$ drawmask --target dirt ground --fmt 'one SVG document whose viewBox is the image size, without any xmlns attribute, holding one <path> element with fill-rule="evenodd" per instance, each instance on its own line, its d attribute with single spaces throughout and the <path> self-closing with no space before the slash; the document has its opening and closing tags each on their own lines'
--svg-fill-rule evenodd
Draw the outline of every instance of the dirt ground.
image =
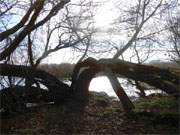
<svg viewBox="0 0 180 135">
<path fill-rule="evenodd" d="M 117 135 L 124 134 L 167 134 L 167 135 L 171 134 L 175 135 L 180 133 L 179 130 L 179 119 L 173 119 L 165 117 L 159 118 L 158 114 L 156 117 L 148 115 L 152 113 L 140 113 L 129 115 L 123 112 L 118 101 L 109 101 L 102 99 L 98 99 L 99 101 L 97 103 L 97 99 L 92 99 L 83 112 L 77 112 L 67 111 L 63 106 L 49 105 L 38 107 L 36 107 L 25 113 L 7 117 L 1 119 L 1 134 L 64 134 L 77 134 L 77 135 L 81 134 L 86 135 L 113 134 Z"/>
</svg>

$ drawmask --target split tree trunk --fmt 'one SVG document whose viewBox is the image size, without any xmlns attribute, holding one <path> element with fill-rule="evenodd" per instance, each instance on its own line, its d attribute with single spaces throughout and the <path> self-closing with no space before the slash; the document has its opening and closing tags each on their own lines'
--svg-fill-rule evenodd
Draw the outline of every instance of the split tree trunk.
<svg viewBox="0 0 180 135">
<path fill-rule="evenodd" d="M 113 73 L 130 79 L 137 81 L 143 82 L 162 90 L 168 94 L 179 94 L 180 88 L 179 80 L 180 82 L 180 74 L 175 73 L 175 72 L 160 68 L 152 66 L 144 65 L 137 64 L 124 61 L 120 60 L 105 59 L 101 59 L 98 61 L 94 60 L 96 59 L 89 58 L 91 59 L 86 59 L 86 60 L 78 64 L 77 63 L 77 67 L 75 67 L 75 71 L 73 76 L 76 76 L 80 74 L 81 73 L 77 71 L 79 71 L 83 68 L 92 68 L 97 72 L 95 73 L 101 72 L 105 72 L 106 67 L 107 68 L 111 69 Z M 78 78 L 74 77 L 72 78 L 77 78 L 75 79 L 73 79 L 72 85 L 74 85 L 77 80 L 75 80 Z"/>
<path fill-rule="evenodd" d="M 87 95 L 82 93 L 87 93 L 88 91 L 89 84 L 94 75 L 100 72 L 104 72 L 108 77 L 115 91 L 119 91 L 120 92 L 116 92 L 118 96 L 122 102 L 123 105 L 125 110 L 128 111 L 132 110 L 134 107 L 128 98 L 123 89 L 118 82 L 116 77 L 114 77 L 113 73 L 127 78 L 137 81 L 143 82 L 162 90 L 168 94 L 174 95 L 178 96 L 180 91 L 179 81 L 180 75 L 168 70 L 146 65 L 142 65 L 128 62 L 120 60 L 106 59 L 104 59 L 96 60 L 92 58 L 88 58 L 82 62 L 78 63 L 75 68 L 73 73 L 72 80 L 71 90 L 78 95 L 82 95 L 82 96 L 78 96 L 79 99 L 87 99 L 83 96 Z M 112 73 L 108 72 L 107 73 L 107 68 L 111 70 L 113 72 Z"/>
</svg>

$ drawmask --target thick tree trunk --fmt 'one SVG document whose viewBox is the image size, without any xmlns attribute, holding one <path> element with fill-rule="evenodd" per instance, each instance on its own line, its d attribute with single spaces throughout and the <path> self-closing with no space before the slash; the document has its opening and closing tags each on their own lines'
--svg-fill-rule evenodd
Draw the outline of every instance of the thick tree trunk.
<svg viewBox="0 0 180 135">
<path fill-rule="evenodd" d="M 80 111 L 84 110 L 84 108 L 87 104 L 88 103 L 89 85 L 92 79 L 96 73 L 96 71 L 92 68 L 90 69 L 85 69 L 82 71 L 81 72 L 78 77 L 76 81 L 72 83 L 74 84 L 70 85 L 73 86 L 74 90 L 73 88 L 71 100 L 72 104 L 71 102 L 71 108 L 74 108 L 72 109 Z"/>
<path fill-rule="evenodd" d="M 112 86 L 112 87 L 114 90 L 119 99 L 120 99 L 124 109 L 126 112 L 130 112 L 135 108 L 133 104 L 129 98 L 128 97 L 124 90 L 121 86 L 117 78 L 110 69 L 107 68 L 105 71 L 105 73 L 107 76 Z"/>
</svg>

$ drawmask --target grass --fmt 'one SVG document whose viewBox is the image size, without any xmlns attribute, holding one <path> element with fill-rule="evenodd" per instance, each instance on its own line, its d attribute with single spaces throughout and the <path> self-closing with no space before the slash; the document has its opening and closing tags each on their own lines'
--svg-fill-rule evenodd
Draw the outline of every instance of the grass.
<svg viewBox="0 0 180 135">
<path fill-rule="evenodd" d="M 150 121 L 157 124 L 157 123 L 162 124 L 179 127 L 180 116 L 179 109 L 179 100 L 176 98 L 169 96 L 152 96 L 154 97 L 149 97 L 141 99 L 135 102 L 135 106 L 136 108 L 133 113 L 131 117 L 139 119 L 142 119 Z"/>
<path fill-rule="evenodd" d="M 162 112 L 165 111 L 171 111 L 173 110 L 178 112 L 179 106 L 179 100 L 177 98 L 169 96 L 153 96 L 155 97 L 150 97 L 139 99 L 136 103 L 135 101 L 135 106 L 137 111 L 139 110 L 154 111 Z"/>
<path fill-rule="evenodd" d="M 90 93 L 89 105 L 85 108 L 85 112 L 65 112 L 65 106 L 60 106 L 50 105 L 34 108 L 29 112 L 4 119 L 2 121 L 1 129 L 3 134 L 179 134 L 179 126 L 178 122 L 179 118 L 179 104 L 177 99 L 168 96 L 162 97 L 154 96 L 156 97 L 148 97 L 145 99 L 140 99 L 134 103 L 136 107 L 133 114 L 129 117 L 123 112 L 118 100 L 116 101 L 106 95 L 102 95 L 93 93 Z"/>
</svg>

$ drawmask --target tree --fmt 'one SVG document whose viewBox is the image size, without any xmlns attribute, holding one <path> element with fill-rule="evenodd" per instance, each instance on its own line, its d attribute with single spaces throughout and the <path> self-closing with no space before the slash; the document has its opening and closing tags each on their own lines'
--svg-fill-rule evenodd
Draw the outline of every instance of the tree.
<svg viewBox="0 0 180 135">
<path fill-rule="evenodd" d="M 8 78 L 10 82 L 10 88 L 7 93 L 11 93 L 11 88 L 15 86 L 15 82 L 13 86 L 11 79 L 15 78 L 17 81 L 17 77 L 21 78 L 20 81 L 24 83 L 25 81 L 25 85 L 20 88 L 25 90 L 25 95 L 29 93 L 30 90 L 32 93 L 36 92 L 32 89 L 37 89 L 40 93 L 44 91 L 48 91 L 48 94 L 52 96 L 51 100 L 58 104 L 65 99 L 66 95 L 69 95 L 69 87 L 51 75 L 45 72 L 40 71 L 36 68 L 44 58 L 46 58 L 49 54 L 64 48 L 72 47 L 78 49 L 78 45 L 87 46 L 85 53 L 87 52 L 91 36 L 94 32 L 91 26 L 93 13 L 91 12 L 91 8 L 93 5 L 91 1 L 80 1 L 80 3 L 68 3 L 71 1 L 67 0 L 56 1 L 42 0 L 43 1 L 35 0 L 36 1 L 29 0 L 28 2 L 18 1 L 20 4 L 19 6 L 16 2 L 11 8 L 7 7 L 2 12 L 1 17 L 8 18 L 4 17 L 6 14 L 10 16 L 14 11 L 17 16 L 17 11 L 14 9 L 18 8 L 18 11 L 22 9 L 24 13 L 18 23 L 11 27 L 9 25 L 7 21 L 6 27 L 2 27 L 3 31 L 0 34 L 0 39 L 2 46 L 0 56 L 1 62 L 5 64 L 0 66 L 1 71 L 2 81 L 3 83 Z M 2 6 L 8 4 L 8 1 L 1 2 Z M 52 37 L 56 37 L 56 43 L 52 42 Z M 2 92 L 2 97 L 10 94 L 4 94 L 4 89 Z M 47 40 L 44 42 L 37 42 L 37 40 Z M 46 38 L 41 34 L 45 32 L 46 34 Z M 19 96 L 17 92 L 16 93 L 19 98 L 22 96 L 22 92 Z M 24 66 L 15 66 L 19 63 Z M 43 37 L 41 39 L 40 33 Z M 24 5 L 27 8 L 23 8 Z M 80 7 L 77 10 L 76 7 Z M 16 89 L 20 89 L 17 86 Z M 60 97 L 54 96 L 59 95 Z M 84 56 L 80 59 L 82 60 Z M 20 49 L 20 53 L 18 52 Z M 28 65 L 32 67 L 27 66 Z"/>
<path fill-rule="evenodd" d="M 36 54 L 35 50 L 33 48 L 33 53 L 31 50 L 33 42 L 29 40 L 29 45 L 28 52 L 30 57 L 29 58 L 30 63 L 32 63 L 31 66 L 34 62 L 34 66 L 37 67 L 43 59 L 47 57 L 50 54 L 65 48 L 74 48 L 76 49 L 81 48 L 85 46 L 88 46 L 88 43 L 94 33 L 93 26 L 92 28 L 93 20 L 92 21 L 93 14 L 91 10 L 93 6 L 88 4 L 92 2 L 87 2 L 81 1 L 81 3 L 80 3 L 75 6 L 73 6 L 70 4 L 66 6 L 64 12 L 61 14 L 62 18 L 57 20 L 55 19 L 50 20 L 43 29 L 46 31 L 46 38 L 42 37 L 42 40 L 45 39 L 44 43 L 42 44 L 43 52 L 42 50 L 37 50 L 37 54 L 40 51 L 40 55 Z M 76 11 L 78 8 L 78 11 L 72 12 L 75 7 Z M 36 58 L 32 58 L 35 54 Z M 39 44 L 35 42 L 34 42 L 34 44 Z M 37 37 L 39 36 L 34 36 Z"/>
<path fill-rule="evenodd" d="M 170 26 L 169 30 L 170 34 L 169 38 L 170 40 L 171 45 L 172 43 L 172 52 L 171 50 L 170 55 L 173 61 L 175 61 L 178 65 L 180 61 L 180 30 L 179 32 L 180 26 L 180 22 L 179 24 L 180 17 L 178 15 L 177 13 L 177 15 L 174 19 L 174 17 L 170 19 L 168 23 Z"/>
<path fill-rule="evenodd" d="M 30 63 L 33 64 L 32 60 L 36 59 L 35 65 L 37 66 L 40 62 L 40 61 L 46 57 L 51 53 L 61 49 L 69 47 L 74 46 L 81 42 L 83 43 L 92 34 L 91 26 L 92 20 L 92 14 L 91 16 L 90 12 L 91 5 L 88 3 L 93 3 L 91 2 L 87 2 L 83 1 L 75 6 L 81 8 L 81 9 L 74 14 L 74 13 L 69 11 L 69 8 L 72 8 L 71 4 L 67 5 L 65 9 L 66 10 L 59 13 L 58 12 L 59 10 L 63 8 L 65 4 L 69 2 L 69 1 L 54 2 L 50 1 L 34 1 L 36 2 L 30 4 L 29 9 L 25 14 L 18 24 L 11 28 L 2 32 L 0 35 L 0 40 L 2 41 L 8 38 L 12 35 L 14 34 L 18 34 L 18 36 L 11 41 L 13 42 L 8 44 L 10 45 L 4 45 L 5 49 L 1 52 L 1 60 L 2 60 L 11 55 L 14 51 L 19 45 L 23 40 L 27 45 L 28 43 L 28 54 Z M 40 34 L 39 29 L 42 29 L 44 34 L 44 31 L 47 31 L 47 37 L 45 43 L 40 46 L 42 46 L 44 51 L 41 54 L 41 56 L 37 56 L 40 58 L 32 58 L 35 46 L 32 50 L 33 43 L 37 44 L 41 44 L 40 43 L 36 43 L 34 40 L 38 40 L 36 34 Z M 52 36 L 56 36 L 57 38 L 57 45 L 52 46 Z M 33 11 L 37 12 L 36 13 L 36 15 L 34 12 L 34 18 L 30 16 Z M 36 21 L 42 16 L 44 17 L 41 21 L 37 22 Z M 52 9 L 47 9 L 46 11 L 47 6 L 51 6 L 52 4 Z M 87 12 L 87 8 L 83 8 L 88 6 L 88 4 L 90 5 L 88 10 Z M 53 16 L 58 16 L 56 15 L 60 16 L 60 18 L 55 17 Z M 25 23 L 28 23 L 27 26 L 24 26 Z M 47 29 L 42 26 L 46 25 Z M 19 33 L 17 32 L 21 30 L 22 29 L 23 30 Z M 53 34 L 58 32 L 58 35 Z M 36 36 L 31 37 L 32 34 Z M 30 17 L 32 18 L 28 20 L 29 16 Z M 87 19 L 90 20 L 88 23 Z M 39 11 L 36 11 L 36 7 L 37 9 Z M 34 39 L 32 40 L 32 38 L 36 38 Z M 46 37 L 41 37 L 44 38 Z M 40 39 L 43 40 L 45 39 Z"/>
<path fill-rule="evenodd" d="M 24 6 L 29 7 L 25 9 L 22 9 L 24 14 L 18 23 L 13 27 L 3 31 L 0 35 L 2 42 L 1 54 L 3 58 L 8 57 L 5 62 L 10 64 L 14 64 L 29 65 L 35 68 L 40 64 L 43 59 L 44 59 L 52 53 L 65 48 L 73 48 L 78 49 L 80 45 L 82 47 L 87 46 L 87 50 L 89 45 L 87 45 L 94 31 L 92 26 L 93 22 L 92 18 L 93 16 L 92 7 L 94 7 L 91 1 L 87 1 L 83 0 L 84 1 L 79 1 L 76 5 L 67 1 L 41 1 L 40 4 L 38 1 L 30 1 L 26 3 L 22 1 L 17 1 L 20 2 L 20 7 L 16 4 L 12 5 L 15 6 L 6 14 L 13 17 L 11 14 L 14 13 L 16 16 L 16 13 L 13 8 L 18 8 L 19 11 Z M 33 19 L 31 15 L 36 7 L 41 11 L 38 11 L 36 17 L 32 20 Z M 31 22 L 30 21 L 34 21 L 34 24 L 27 24 Z M 8 4 L 6 0 L 2 3 Z M 13 77 L 8 77 L 10 81 Z M 65 8 L 63 8 L 65 4 Z M 28 85 L 32 85 L 31 83 Z M 37 4 L 39 3 L 39 6 Z M 61 10 L 61 12 L 58 11 Z M 4 17 L 4 15 L 1 16 Z"/>
<path fill-rule="evenodd" d="M 168 14 L 169 10 L 171 12 L 177 11 L 179 6 L 176 0 L 170 1 L 164 1 L 158 0 L 160 1 L 148 0 L 137 0 L 132 3 L 128 3 L 123 4 L 123 2 L 118 2 L 120 3 L 117 7 L 120 14 L 114 22 L 112 27 L 110 27 L 109 31 L 110 37 L 105 43 L 112 48 L 109 57 L 113 57 L 115 59 L 121 59 L 135 62 L 140 64 L 147 63 L 151 57 L 156 54 L 159 55 L 159 54 L 163 55 L 162 51 L 163 52 L 167 52 L 170 48 L 171 44 L 167 44 L 168 39 L 166 39 L 167 33 L 171 26 L 167 26 L 165 22 L 169 19 Z M 140 86 L 140 82 L 131 80 L 127 80 L 132 84 L 136 86 L 136 87 L 140 89 L 142 95 L 146 95 L 145 94 L 142 89 L 142 87 L 145 91 L 144 87 Z M 114 54 L 114 56 L 111 55 Z"/>
<path fill-rule="evenodd" d="M 7 46 L 6 44 L 6 48 L 1 52 L 0 56 L 0 60 L 6 59 L 9 55 L 10 56 L 19 45 L 26 36 L 31 33 L 31 32 L 44 24 L 54 16 L 58 13 L 59 10 L 63 8 L 65 4 L 69 2 L 68 0 L 62 1 L 61 1 L 54 6 L 52 8 L 48 14 L 40 21 L 36 22 L 38 17 L 40 14 L 44 6 L 45 2 L 45 0 L 40 0 L 42 1 L 36 1 L 30 5 L 29 9 L 20 21 L 20 22 L 16 24 L 16 25 L 11 28 L 7 30 L 2 32 L 0 35 L 0 41 L 4 41 L 3 40 L 21 29 L 22 29 L 22 31 L 18 33 L 18 35 L 13 39 L 11 44 Z M 27 25 L 25 25 L 26 24 L 27 22 Z M 25 26 L 24 28 L 24 24 Z"/>
<path fill-rule="evenodd" d="M 134 62 L 139 60 L 139 61 L 143 62 L 147 61 L 149 57 L 162 51 L 167 51 L 167 48 L 165 46 L 165 42 L 164 37 L 166 37 L 167 32 L 169 28 L 165 23 L 168 18 L 168 12 L 169 10 L 173 12 L 177 9 L 178 9 L 178 5 L 176 0 L 170 1 L 162 1 L 160 0 L 156 1 L 152 0 L 136 0 L 136 1 L 128 3 L 129 2 L 119 2 L 119 6 L 116 2 L 115 5 L 117 5 L 117 11 L 119 14 L 112 25 L 111 25 L 106 37 L 107 41 L 103 44 L 108 44 L 107 46 L 108 48 L 108 45 L 111 50 L 111 57 L 109 54 L 109 57 L 119 58 L 123 57 L 125 60 L 132 61 Z M 124 57 L 127 53 L 129 55 L 125 57 Z M 107 39 L 108 35 L 110 37 Z"/>
<path fill-rule="evenodd" d="M 139 59 L 139 63 L 142 63 L 139 56 L 139 52 L 135 43 L 141 39 L 148 39 L 146 34 L 142 32 L 142 30 L 147 21 L 154 16 L 162 5 L 162 0 L 154 3 L 152 0 L 138 0 L 138 3 L 135 9 L 127 11 L 131 16 L 124 22 L 129 23 L 128 27 L 132 28 L 132 34 L 126 44 L 119 50 L 116 45 L 117 52 L 112 59 L 102 59 L 98 60 L 90 58 L 83 60 L 88 51 L 91 46 L 91 43 L 94 31 L 93 27 L 91 27 L 93 14 L 89 9 L 92 5 L 92 1 L 80 1 L 79 10 L 75 9 L 76 15 L 72 12 L 74 8 L 68 0 L 55 1 L 47 0 L 31 0 L 27 2 L 20 1 L 20 5 L 27 5 L 25 10 L 22 6 L 18 7 L 24 11 L 24 15 L 19 22 L 12 27 L 3 28 L 4 30 L 0 34 L 0 41 L 2 41 L 2 46 L 0 56 L 0 62 L 1 60 L 0 68 L 1 70 L 0 75 L 7 78 L 11 81 L 13 77 L 19 77 L 25 84 L 25 86 L 17 86 L 10 85 L 10 87 L 2 90 L 1 95 L 5 100 L 13 95 L 18 97 L 10 101 L 21 99 L 24 94 L 27 99 L 29 96 L 29 91 L 33 95 L 40 95 L 46 100 L 55 102 L 55 104 L 60 104 L 66 101 L 68 102 L 72 101 L 78 103 L 82 109 L 84 108 L 88 100 L 88 91 L 89 83 L 96 73 L 103 71 L 108 77 L 116 93 L 122 102 L 124 108 L 127 112 L 131 111 L 134 107 L 132 103 L 121 86 L 116 77 L 120 75 L 137 82 L 143 82 L 163 90 L 168 94 L 176 96 L 179 94 L 179 75 L 177 75 L 175 71 L 171 71 L 151 66 L 137 64 L 118 59 L 118 57 L 124 53 L 127 49 L 133 46 Z M 71 47 L 84 52 L 84 53 L 76 65 L 72 75 L 72 83 L 70 87 L 62 82 L 52 75 L 44 71 L 39 70 L 37 67 L 41 62 L 45 58 L 50 54 L 61 49 Z M 7 6 L 2 12 L 2 16 L 8 13 L 16 12 Z M 17 65 L 16 59 L 13 56 L 14 53 L 18 54 L 17 60 L 24 59 L 21 65 Z M 12 103 L 7 103 L 3 101 L 3 106 L 7 108 L 9 104 L 15 105 Z M 15 53 L 19 48 L 22 53 Z M 26 92 L 19 92 L 18 88 Z M 143 37 L 137 37 L 143 33 Z M 55 41 L 51 37 L 57 37 Z M 153 33 L 147 35 L 150 36 L 155 34 Z M 11 91 L 15 90 L 15 94 Z M 36 98 L 32 100 L 38 101 Z M 22 102 L 27 103 L 23 99 Z M 11 7 L 17 6 L 16 4 Z M 44 42 L 44 36 L 46 40 Z"/>
<path fill-rule="evenodd" d="M 89 58 L 79 63 L 75 66 L 72 78 L 71 91 L 75 93 L 74 94 L 76 98 L 79 102 L 83 100 L 87 101 L 87 96 L 89 84 L 91 80 L 95 75 L 96 74 L 100 72 L 104 72 L 110 80 L 111 84 L 112 85 L 114 90 L 120 99 L 124 107 L 124 108 L 127 112 L 131 111 L 134 107 L 121 86 L 118 82 L 116 76 L 114 75 L 120 75 L 126 77 L 135 81 L 138 81 L 146 83 L 157 88 L 161 89 L 167 93 L 168 94 L 176 96 L 179 96 L 179 75 L 166 69 L 163 69 L 151 66 L 143 65 L 132 63 L 129 62 L 116 59 L 117 60 L 111 59 L 102 59 L 98 60 L 91 58 Z"/>
</svg>

